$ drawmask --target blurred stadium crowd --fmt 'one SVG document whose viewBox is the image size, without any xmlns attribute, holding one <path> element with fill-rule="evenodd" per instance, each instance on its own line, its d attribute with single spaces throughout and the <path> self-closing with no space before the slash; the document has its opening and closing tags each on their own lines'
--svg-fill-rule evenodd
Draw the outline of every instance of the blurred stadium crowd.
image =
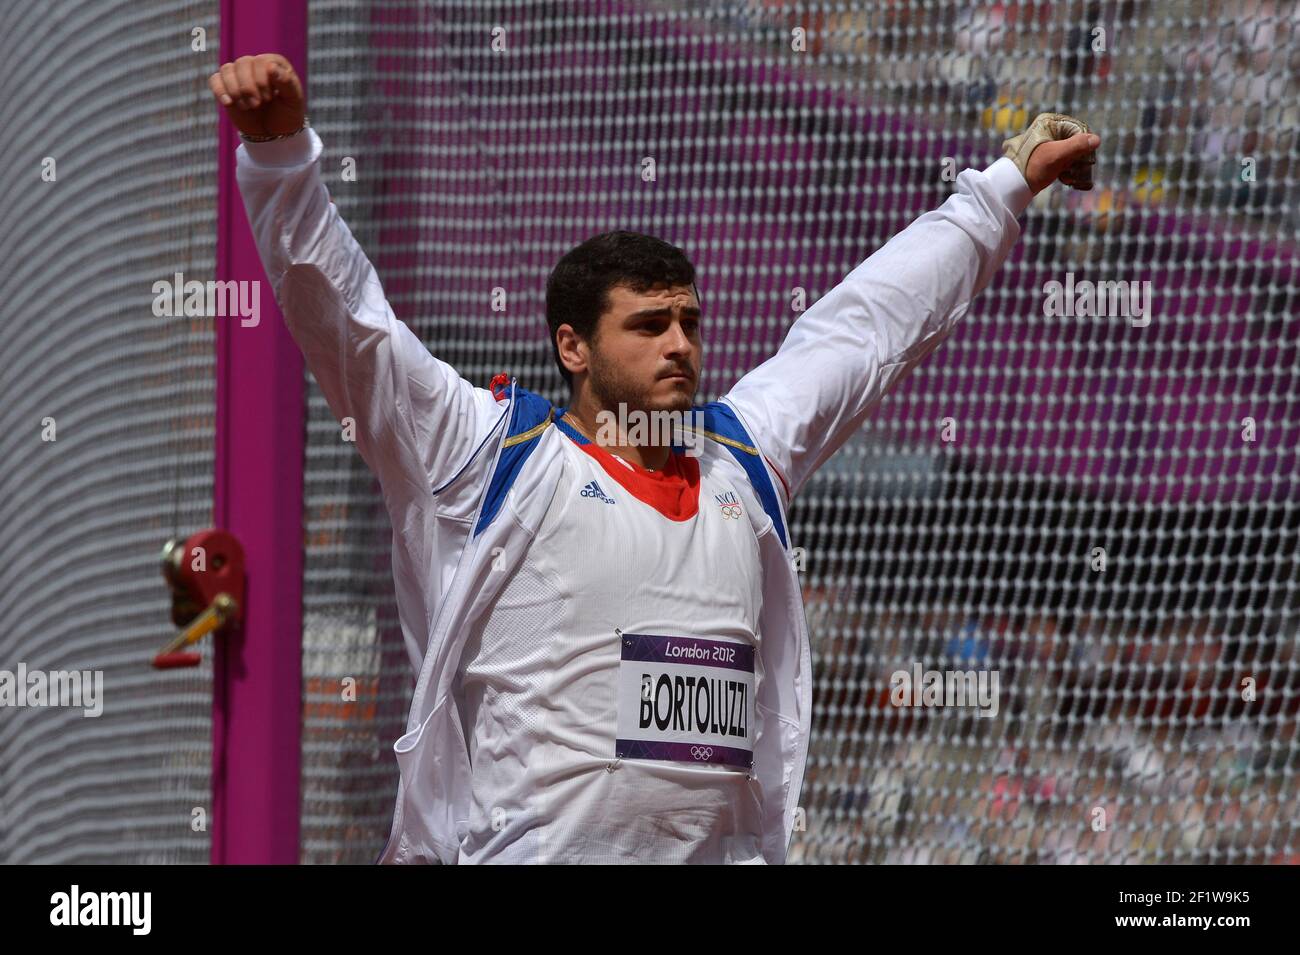
<svg viewBox="0 0 1300 955">
<path fill-rule="evenodd" d="M 807 30 L 808 48 L 825 61 L 839 54 L 877 91 L 951 117 L 953 103 L 964 104 L 967 119 L 1002 136 L 1018 133 L 1044 104 L 1061 103 L 1107 135 L 1106 154 L 1122 164 L 1108 172 L 1108 183 L 1090 194 L 1068 194 L 1068 201 L 1102 215 L 1135 203 L 1235 210 L 1249 216 L 1285 217 L 1287 227 L 1300 227 L 1300 206 L 1281 204 L 1281 194 L 1300 167 L 1300 3 L 1295 0 L 1092 0 L 921 4 L 900 0 L 861 5 L 865 8 L 845 13 L 832 4 L 814 5 L 814 12 L 798 12 L 784 0 L 750 0 L 742 21 Z M 1242 158 L 1255 159 L 1253 188 L 1242 181 Z M 1038 201 L 1054 201 L 1047 192 Z"/>
</svg>

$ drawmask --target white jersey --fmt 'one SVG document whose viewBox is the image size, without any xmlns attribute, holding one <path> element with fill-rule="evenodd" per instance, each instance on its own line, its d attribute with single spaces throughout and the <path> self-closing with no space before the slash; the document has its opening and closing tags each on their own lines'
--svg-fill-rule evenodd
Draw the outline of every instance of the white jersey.
<svg viewBox="0 0 1300 955">
<path fill-rule="evenodd" d="M 751 775 L 758 633 L 762 596 L 759 546 L 739 488 L 721 476 L 701 472 L 698 459 L 674 452 L 662 472 L 649 472 L 588 442 L 557 415 L 557 426 L 566 433 L 563 476 L 537 535 L 478 632 L 469 635 L 460 664 L 462 715 L 471 755 L 473 796 L 468 835 L 461 842 L 459 862 L 544 862 L 761 863 L 760 789 Z"/>
</svg>

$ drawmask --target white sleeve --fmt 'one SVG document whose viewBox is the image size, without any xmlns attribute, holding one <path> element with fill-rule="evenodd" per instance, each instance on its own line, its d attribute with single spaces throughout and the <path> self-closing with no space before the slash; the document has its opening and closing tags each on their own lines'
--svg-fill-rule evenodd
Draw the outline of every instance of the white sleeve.
<svg viewBox="0 0 1300 955">
<path fill-rule="evenodd" d="M 956 179 L 956 191 L 937 209 L 923 214 L 874 253 L 795 321 L 776 354 L 741 378 L 726 396 L 749 427 L 793 498 L 809 478 L 859 427 L 890 390 L 948 335 L 1005 260 L 1021 231 L 1016 217 L 1026 209 L 1033 195 L 1016 165 L 1004 157 L 983 171 L 965 170 Z"/>
<path fill-rule="evenodd" d="M 487 389 L 473 386 L 431 352 L 392 311 L 375 270 L 332 203 L 320 175 L 321 140 L 311 127 L 296 136 L 267 143 L 242 143 L 237 150 L 236 177 L 261 259 L 289 330 L 337 420 L 355 419 L 357 448 L 388 494 L 418 499 L 448 481 L 470 457 L 504 409 Z"/>
</svg>

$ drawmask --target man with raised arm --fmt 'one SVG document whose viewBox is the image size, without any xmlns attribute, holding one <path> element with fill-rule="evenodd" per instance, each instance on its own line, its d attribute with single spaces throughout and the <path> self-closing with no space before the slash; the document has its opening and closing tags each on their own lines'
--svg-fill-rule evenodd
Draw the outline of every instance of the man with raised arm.
<svg viewBox="0 0 1300 955">
<path fill-rule="evenodd" d="M 320 170 L 321 139 L 306 123 L 304 89 L 285 57 L 266 54 L 223 64 L 209 86 L 241 133 L 236 174 L 261 257 L 288 326 L 336 417 L 355 419 L 358 451 L 379 480 L 392 522 L 394 583 L 404 637 L 417 676 L 406 733 L 394 744 L 402 776 L 384 862 L 784 862 L 792 832 L 805 821 L 798 805 L 810 728 L 812 669 L 799 579 L 793 565 L 785 513 L 811 475 L 855 432 L 886 393 L 948 334 L 1009 254 L 1030 198 L 1056 180 L 1088 189 L 1098 138 L 1070 116 L 1043 114 L 986 169 L 961 172 L 953 195 L 895 236 L 796 320 L 777 352 L 715 402 L 694 403 L 704 352 L 695 269 L 681 250 L 651 236 L 613 231 L 588 239 L 561 258 L 547 282 L 546 311 L 553 356 L 571 395 L 561 408 L 502 374 L 481 389 L 436 357 L 393 313 L 375 270 L 330 201 Z M 665 415 L 675 426 L 666 432 L 651 426 Z"/>
</svg>

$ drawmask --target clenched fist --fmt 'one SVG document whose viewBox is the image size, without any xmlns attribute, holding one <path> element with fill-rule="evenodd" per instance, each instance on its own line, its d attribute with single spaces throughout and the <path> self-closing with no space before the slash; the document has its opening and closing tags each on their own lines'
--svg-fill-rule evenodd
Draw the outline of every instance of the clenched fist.
<svg viewBox="0 0 1300 955">
<path fill-rule="evenodd" d="M 301 82 L 289 61 L 279 54 L 269 53 L 255 56 L 245 56 L 224 64 L 209 79 L 210 89 L 240 132 L 253 136 L 271 136 L 294 133 L 302 127 L 305 119 L 305 97 Z"/>
<path fill-rule="evenodd" d="M 1101 138 L 1091 132 L 1084 121 L 1064 114 L 1043 112 L 1037 116 L 1026 131 L 1003 143 L 1004 154 L 1014 162 L 1021 171 L 1032 192 L 1036 194 L 1057 180 L 1075 189 L 1088 190 L 1093 189 L 1093 168 L 1096 162 L 1096 150 Z"/>
</svg>

